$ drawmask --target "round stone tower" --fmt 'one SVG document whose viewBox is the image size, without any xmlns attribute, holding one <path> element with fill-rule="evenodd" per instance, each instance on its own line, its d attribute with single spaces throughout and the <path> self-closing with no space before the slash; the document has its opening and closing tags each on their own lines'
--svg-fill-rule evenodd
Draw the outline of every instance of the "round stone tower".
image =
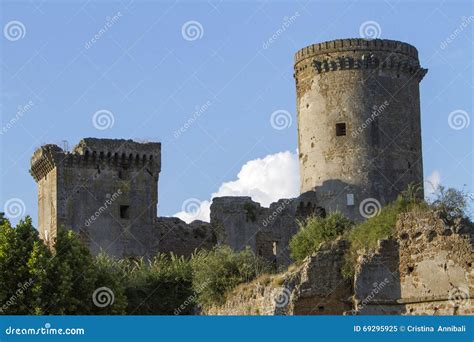
<svg viewBox="0 0 474 342">
<path fill-rule="evenodd" d="M 419 65 L 417 48 L 405 43 L 391 40 L 344 39 L 314 44 L 299 50 L 295 56 L 294 76 L 296 81 L 298 122 L 298 141 L 301 179 L 301 192 L 316 191 L 317 200 L 327 210 L 339 210 L 353 219 L 359 220 L 375 214 L 378 207 L 391 201 L 411 183 L 423 184 L 420 114 L 419 83 L 427 71 Z"/>
</svg>

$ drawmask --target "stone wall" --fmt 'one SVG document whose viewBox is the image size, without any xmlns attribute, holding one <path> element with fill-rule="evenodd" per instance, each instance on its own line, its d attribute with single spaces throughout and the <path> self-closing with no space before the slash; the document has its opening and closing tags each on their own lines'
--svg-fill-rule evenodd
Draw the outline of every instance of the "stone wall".
<svg viewBox="0 0 474 342">
<path fill-rule="evenodd" d="M 188 224 L 178 218 L 172 217 L 158 217 L 154 227 L 151 249 L 163 253 L 173 253 L 178 255 L 189 256 L 198 249 L 205 249 L 210 250 L 217 244 L 217 238 L 209 223 L 196 220 Z"/>
<path fill-rule="evenodd" d="M 81 239 L 94 256 L 103 251 L 112 256 L 119 257 L 150 257 L 159 252 L 172 252 L 179 255 L 189 256 L 197 248 L 212 248 L 216 242 L 216 236 L 208 223 L 196 221 L 189 225 L 176 218 L 157 217 L 158 181 L 161 164 L 161 143 L 138 143 L 131 140 L 99 139 L 87 138 L 80 141 L 70 153 L 55 145 L 46 145 L 39 148 L 34 154 L 31 160 L 31 173 L 38 184 L 38 216 L 40 237 L 49 245 L 53 247 L 58 228 L 70 229 L 78 233 Z"/>
<path fill-rule="evenodd" d="M 416 211 L 399 216 L 393 238 L 379 241 L 378 247 L 372 253 L 360 256 L 353 281 L 344 279 L 340 273 L 348 243 L 344 240 L 337 240 L 323 245 L 317 253 L 307 258 L 301 266 L 291 266 L 287 272 L 270 276 L 262 276 L 251 283 L 240 286 L 229 295 L 224 305 L 207 309 L 204 314 L 215 315 L 291 315 L 346 314 L 369 315 L 377 314 L 416 315 L 465 315 L 474 313 L 474 275 L 472 266 L 473 254 L 474 226 L 466 221 L 444 222 L 437 212 L 423 211 Z"/>
<path fill-rule="evenodd" d="M 305 260 L 301 266 L 292 266 L 287 272 L 273 276 L 265 275 L 250 283 L 239 287 L 229 295 L 225 305 L 218 307 L 213 307 L 205 310 L 204 314 L 211 315 L 339 315 L 352 309 L 350 298 L 352 293 L 351 282 L 342 278 L 341 272 L 344 253 L 348 246 L 346 240 L 338 240 L 321 246 L 321 250 Z"/>
<path fill-rule="evenodd" d="M 257 202 L 252 201 L 250 197 L 222 197 L 214 198 L 211 207 L 211 224 L 216 232 L 218 239 L 218 243 L 228 245 L 238 252 L 248 246 L 258 255 L 275 264 L 280 269 L 292 263 L 289 250 L 289 243 L 292 237 L 299 230 L 298 221 L 312 214 L 323 215 L 325 211 L 316 205 L 317 201 L 316 193 L 309 192 L 299 197 L 292 199 L 283 199 L 271 204 L 269 208 L 263 207 Z"/>
<path fill-rule="evenodd" d="M 363 257 L 355 277 L 355 309 L 361 314 L 435 314 L 446 315 L 474 313 L 474 275 L 472 266 L 473 258 L 473 226 L 466 221 L 445 222 L 437 212 L 420 211 L 403 214 L 398 219 L 394 239 L 382 241 L 379 245 L 379 249 L 372 255 Z M 374 294 L 375 284 L 383 287 Z"/>
</svg>

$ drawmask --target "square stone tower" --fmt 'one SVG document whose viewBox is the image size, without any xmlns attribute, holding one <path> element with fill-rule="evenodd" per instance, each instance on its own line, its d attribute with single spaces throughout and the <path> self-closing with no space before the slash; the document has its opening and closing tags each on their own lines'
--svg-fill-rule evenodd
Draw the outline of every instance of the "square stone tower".
<svg viewBox="0 0 474 342">
<path fill-rule="evenodd" d="M 56 145 L 45 145 L 37 149 L 32 156 L 30 172 L 38 184 L 38 210 L 40 236 L 48 245 L 53 246 L 59 228 L 76 231 L 94 255 L 102 250 L 110 255 L 120 257 L 145 256 L 149 254 L 153 228 L 157 214 L 158 180 L 161 167 L 161 143 L 141 143 L 127 140 L 85 138 L 70 152 L 64 151 Z"/>
</svg>

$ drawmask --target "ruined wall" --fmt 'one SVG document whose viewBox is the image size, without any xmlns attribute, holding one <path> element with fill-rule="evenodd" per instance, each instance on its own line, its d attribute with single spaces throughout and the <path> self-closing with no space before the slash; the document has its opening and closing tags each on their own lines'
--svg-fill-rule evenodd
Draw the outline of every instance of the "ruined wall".
<svg viewBox="0 0 474 342">
<path fill-rule="evenodd" d="M 362 258 L 355 279 L 355 308 L 359 314 L 400 314 L 415 315 L 420 314 L 441 315 L 474 314 L 474 275 L 472 266 L 473 258 L 473 238 L 474 230 L 472 225 L 466 222 L 444 222 L 436 212 L 419 211 L 402 214 L 398 219 L 394 239 L 382 241 L 374 254 Z"/>
<path fill-rule="evenodd" d="M 348 246 L 346 240 L 339 240 L 326 244 L 316 253 L 304 261 L 302 265 L 297 267 L 293 266 L 285 273 L 271 276 L 265 275 L 250 283 L 241 286 L 231 293 L 223 306 L 209 308 L 205 310 L 204 314 L 211 315 L 333 315 L 342 314 L 351 309 L 350 297 L 352 293 L 352 289 L 350 281 L 343 279 L 341 273 L 344 253 Z"/>
<path fill-rule="evenodd" d="M 150 257 L 159 252 L 172 252 L 179 255 L 189 256 L 198 248 L 210 249 L 216 244 L 217 238 L 209 223 L 195 221 L 189 225 L 177 218 L 157 217 L 158 181 L 161 164 L 161 145 L 157 143 L 139 143 L 129 140 L 98 139 L 88 138 L 80 141 L 71 152 L 64 151 L 56 145 L 46 145 L 39 148 L 34 154 L 31 161 L 31 173 L 38 184 L 38 211 L 40 236 L 50 247 L 54 244 L 58 228 L 70 229 L 78 233 L 78 235 L 94 256 L 103 251 L 112 256 L 119 257 Z"/>
<path fill-rule="evenodd" d="M 173 253 L 177 255 L 190 256 L 197 249 L 205 249 L 210 250 L 217 244 L 217 237 L 210 224 L 206 222 L 196 220 L 188 224 L 178 218 L 172 217 L 158 217 L 153 230 L 153 235 L 151 249 L 164 253 Z"/>
<path fill-rule="evenodd" d="M 299 229 L 297 221 L 313 214 L 322 214 L 321 208 L 316 205 L 316 193 L 310 192 L 294 199 L 283 199 L 271 204 L 269 208 L 263 207 L 257 202 L 252 201 L 250 197 L 222 197 L 214 198 L 211 207 L 211 224 L 217 235 L 218 243 L 228 245 L 238 252 L 248 246 L 258 255 L 275 264 L 279 268 L 285 267 L 292 262 L 289 249 L 289 243 L 292 237 Z"/>
<path fill-rule="evenodd" d="M 216 315 L 309 315 L 328 314 L 383 315 L 387 314 L 404 315 L 438 315 L 474 314 L 473 294 L 474 284 L 474 277 L 472 265 L 473 257 L 474 226 L 465 222 L 444 223 L 436 212 L 418 211 L 401 215 L 398 219 L 394 238 L 379 241 L 378 247 L 372 253 L 360 256 L 353 281 L 344 279 L 341 274 L 341 268 L 344 262 L 344 254 L 348 248 L 348 241 L 338 240 L 323 245 L 318 252 L 307 258 L 301 266 L 291 266 L 287 272 L 270 276 L 262 276 L 253 282 L 239 286 L 229 295 L 224 305 L 207 309 L 203 314 Z"/>
<path fill-rule="evenodd" d="M 374 198 L 383 205 L 393 200 L 411 182 L 423 184 L 419 89 L 419 83 L 427 71 L 419 66 L 417 48 L 405 43 L 388 40 L 343 39 L 311 45 L 298 51 L 295 56 L 294 74 L 297 92 L 298 140 L 301 180 L 301 193 L 312 190 L 317 190 L 324 199 L 320 204 L 328 210 L 339 210 L 352 219 L 363 220 L 358 209 L 360 202 L 367 198 Z"/>
</svg>

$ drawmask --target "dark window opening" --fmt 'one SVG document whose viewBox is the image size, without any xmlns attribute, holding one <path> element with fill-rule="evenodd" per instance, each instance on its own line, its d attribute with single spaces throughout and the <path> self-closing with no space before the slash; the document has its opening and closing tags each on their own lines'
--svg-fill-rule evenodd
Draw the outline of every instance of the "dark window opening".
<svg viewBox="0 0 474 342">
<path fill-rule="evenodd" d="M 346 124 L 344 123 L 337 123 L 336 126 L 336 136 L 345 136 L 346 134 Z"/>
<path fill-rule="evenodd" d="M 324 306 L 318 306 L 318 310 L 320 311 L 324 311 Z"/>
<path fill-rule="evenodd" d="M 129 208 L 131 207 L 127 205 L 121 205 L 120 208 L 120 218 L 125 219 L 129 219 L 130 217 Z"/>
</svg>

